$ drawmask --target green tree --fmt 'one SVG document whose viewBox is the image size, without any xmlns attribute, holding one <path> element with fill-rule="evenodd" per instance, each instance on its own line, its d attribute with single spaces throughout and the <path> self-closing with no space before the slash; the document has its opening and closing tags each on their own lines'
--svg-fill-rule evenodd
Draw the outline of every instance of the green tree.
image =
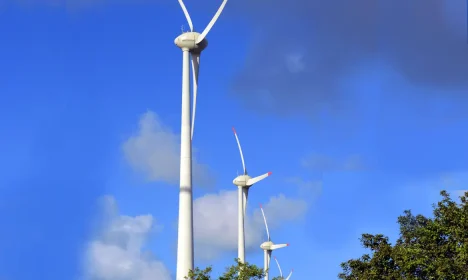
<svg viewBox="0 0 468 280">
<path fill-rule="evenodd" d="M 369 249 L 372 254 L 365 254 L 357 259 L 352 259 L 341 264 L 343 271 L 338 275 L 339 279 L 395 280 L 400 279 L 410 280 L 423 279 L 468 280 L 468 191 L 461 197 L 459 204 L 452 200 L 446 191 L 441 191 L 442 200 L 433 206 L 433 217 L 429 218 L 422 215 L 413 215 L 410 210 L 406 210 L 403 215 L 398 218 L 398 223 L 400 227 L 400 235 L 395 244 L 390 244 L 388 237 L 381 234 L 363 234 L 360 240 L 364 248 Z"/>
<path fill-rule="evenodd" d="M 263 269 L 251 264 L 247 262 L 243 263 L 238 260 L 240 259 L 235 259 L 235 265 L 226 268 L 224 274 L 215 279 L 221 280 L 259 280 L 263 279 L 265 275 Z M 211 278 L 212 269 L 211 265 L 204 269 L 196 268 L 192 271 L 190 271 L 188 277 L 185 277 L 185 279 L 200 280 L 211 280 L 215 278 Z"/>
</svg>

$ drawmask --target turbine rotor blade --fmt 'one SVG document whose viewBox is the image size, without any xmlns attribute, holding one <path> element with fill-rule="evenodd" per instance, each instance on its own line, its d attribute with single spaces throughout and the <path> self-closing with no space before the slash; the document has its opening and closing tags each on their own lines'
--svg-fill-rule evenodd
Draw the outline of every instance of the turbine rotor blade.
<svg viewBox="0 0 468 280">
<path fill-rule="evenodd" d="M 183 1 L 184 0 L 178 0 L 179 3 L 181 7 L 188 22 L 190 29 L 190 31 L 194 32 L 193 31 L 193 26 L 192 21 L 189 14 Z"/>
<path fill-rule="evenodd" d="M 268 228 L 266 219 L 262 205 L 260 203 L 260 208 L 262 213 L 265 225 L 268 239 L 268 241 L 271 241 L 270 236 L 269 230 Z"/>
<path fill-rule="evenodd" d="M 200 60 L 200 54 L 192 53 L 191 54 L 192 69 L 193 79 L 193 91 L 192 112 L 192 116 L 191 135 L 191 139 L 193 139 L 194 127 L 195 120 L 196 104 L 197 99 L 198 81 L 199 70 Z"/>
<path fill-rule="evenodd" d="M 244 220 L 246 216 L 246 207 L 248 199 L 248 197 L 249 189 L 247 188 L 243 188 L 243 202 Z"/>
<path fill-rule="evenodd" d="M 268 257 L 268 272 L 270 272 L 270 267 L 271 255 L 272 251 L 270 250 L 269 249 L 267 253 Z"/>
<path fill-rule="evenodd" d="M 286 279 L 284 280 L 289 280 L 293 272 L 293 268 L 290 273 Z"/>
<path fill-rule="evenodd" d="M 262 175 L 249 179 L 246 184 L 248 185 L 246 186 L 251 186 L 267 177 L 271 175 L 272 173 L 273 172 L 270 172 L 266 173 Z"/>
<path fill-rule="evenodd" d="M 239 139 L 237 135 L 237 133 L 234 127 L 232 127 L 232 129 L 236 138 L 236 139 L 240 153 L 241 158 L 244 171 L 244 175 L 247 175 L 247 172 L 245 163 L 243 154 L 240 143 Z"/>
<path fill-rule="evenodd" d="M 274 257 L 275 260 L 279 269 L 280 273 L 280 277 L 283 278 L 283 274 L 279 263 L 276 257 Z"/>
<path fill-rule="evenodd" d="M 211 29 L 217 20 L 224 8 L 228 0 L 224 0 L 216 13 L 205 29 L 198 38 L 196 42 L 196 44 L 198 44 L 206 37 L 208 33 Z M 178 0 L 180 1 L 182 0 Z"/>
<path fill-rule="evenodd" d="M 289 246 L 289 242 L 288 244 L 275 244 L 270 247 L 271 250 L 274 250 L 282 248 Z"/>
</svg>

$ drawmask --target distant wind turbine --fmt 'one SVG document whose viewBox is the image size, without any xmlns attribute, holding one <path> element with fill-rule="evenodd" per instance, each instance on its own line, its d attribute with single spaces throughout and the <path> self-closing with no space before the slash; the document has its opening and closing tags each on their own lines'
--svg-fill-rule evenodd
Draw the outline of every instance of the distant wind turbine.
<svg viewBox="0 0 468 280">
<path fill-rule="evenodd" d="M 234 127 L 232 129 L 236 138 L 242 162 L 244 172 L 243 175 L 237 176 L 233 181 L 234 185 L 238 186 L 238 257 L 241 263 L 245 263 L 245 237 L 244 222 L 246 214 L 246 207 L 248 198 L 249 188 L 254 184 L 264 179 L 273 173 L 269 172 L 259 176 L 253 178 L 248 175 L 239 139 L 236 131 Z"/>
<path fill-rule="evenodd" d="M 293 270 L 291 270 L 290 274 L 286 277 L 288 278 L 284 278 L 280 265 L 276 257 L 275 256 L 275 260 L 277 264 L 278 268 L 280 272 L 280 278 L 283 280 L 289 280 L 293 272 Z"/>
<path fill-rule="evenodd" d="M 181 124 L 181 139 L 180 184 L 179 205 L 178 228 L 177 269 L 176 280 L 183 280 L 188 274 L 189 270 L 193 270 L 194 266 L 193 225 L 193 207 L 192 184 L 192 142 L 195 117 L 199 69 L 201 52 L 207 47 L 208 43 L 206 37 L 223 10 L 228 0 L 223 1 L 217 12 L 201 34 L 195 31 L 189 14 L 182 0 L 178 0 L 190 27 L 190 32 L 186 32 L 177 37 L 174 42 L 183 52 L 182 79 L 182 101 Z M 193 82 L 193 100 L 192 119 L 190 115 L 190 70 L 189 55 L 191 55 Z"/>
<path fill-rule="evenodd" d="M 278 249 L 283 248 L 290 245 L 288 244 L 290 243 L 284 244 L 275 244 L 271 241 L 270 234 L 268 228 L 266 219 L 262 205 L 260 205 L 260 207 L 263 217 L 267 234 L 268 240 L 260 245 L 260 248 L 264 250 L 264 260 L 265 280 L 269 280 L 269 269 L 272 251 Z"/>
</svg>

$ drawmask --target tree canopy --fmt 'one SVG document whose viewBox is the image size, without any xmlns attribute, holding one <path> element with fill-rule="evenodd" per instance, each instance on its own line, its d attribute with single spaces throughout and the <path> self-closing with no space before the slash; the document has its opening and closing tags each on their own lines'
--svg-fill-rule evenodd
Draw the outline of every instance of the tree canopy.
<svg viewBox="0 0 468 280">
<path fill-rule="evenodd" d="M 402 279 L 408 280 L 423 279 L 468 280 L 468 191 L 460 197 L 460 203 L 453 201 L 445 190 L 440 193 L 443 199 L 433 206 L 433 217 L 429 218 L 422 215 L 414 216 L 410 210 L 404 211 L 404 215 L 397 218 L 400 229 L 399 237 L 394 245 L 389 242 L 389 238 L 382 234 L 363 234 L 360 240 L 364 248 L 369 249 L 371 253 L 365 254 L 357 259 L 352 259 L 341 264 L 343 272 L 338 275 L 339 279 L 393 280 Z"/>
<path fill-rule="evenodd" d="M 264 269 L 259 267 L 255 265 L 250 264 L 247 262 L 243 263 L 238 260 L 240 259 L 235 259 L 235 264 L 230 266 L 226 268 L 224 274 L 215 279 L 218 280 L 262 280 L 265 276 Z M 204 269 L 196 268 L 188 273 L 190 274 L 184 279 L 201 280 L 211 280 L 215 278 L 210 277 L 212 272 L 212 267 L 210 266 Z M 271 280 L 283 280 L 283 278 L 279 277 L 275 277 Z"/>
<path fill-rule="evenodd" d="M 263 269 L 251 264 L 247 262 L 243 263 L 238 260 L 240 259 L 235 259 L 235 265 L 226 268 L 224 274 L 216 279 L 221 280 L 261 280 L 265 275 Z M 212 272 L 212 267 L 210 266 L 204 269 L 196 268 L 192 271 L 190 271 L 188 277 L 184 277 L 187 279 L 198 280 L 210 280 L 215 278 L 210 277 Z"/>
</svg>

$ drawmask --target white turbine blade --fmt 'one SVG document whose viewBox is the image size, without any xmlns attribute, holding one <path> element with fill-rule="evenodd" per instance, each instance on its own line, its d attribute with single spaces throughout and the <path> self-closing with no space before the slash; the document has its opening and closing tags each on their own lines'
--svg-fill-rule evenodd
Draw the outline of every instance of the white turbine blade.
<svg viewBox="0 0 468 280">
<path fill-rule="evenodd" d="M 262 175 L 249 179 L 246 184 L 248 185 L 246 186 L 251 186 L 256 183 L 271 175 L 272 173 L 273 172 L 270 172 L 266 173 Z"/>
<path fill-rule="evenodd" d="M 274 257 L 275 260 L 279 269 L 280 273 L 280 277 L 283 278 L 283 274 L 279 263 L 276 257 Z"/>
<path fill-rule="evenodd" d="M 178 0 L 179 3 L 181 7 L 188 22 L 190 29 L 190 31 L 193 31 L 193 25 L 189 14 L 183 1 L 182 0 Z"/>
<path fill-rule="evenodd" d="M 293 270 L 291 270 L 290 274 L 288 276 L 285 280 L 289 280 L 293 272 Z"/>
<path fill-rule="evenodd" d="M 269 230 L 268 228 L 266 219 L 262 205 L 260 203 L 260 208 L 262 213 L 265 225 L 267 233 L 268 241 L 270 241 L 270 237 Z"/>
<path fill-rule="evenodd" d="M 274 250 L 282 248 L 289 246 L 289 242 L 288 244 L 278 244 L 272 245 L 270 248 L 272 249 L 270 250 Z"/>
<path fill-rule="evenodd" d="M 192 116 L 191 135 L 191 139 L 193 139 L 194 127 L 195 119 L 196 105 L 197 97 L 198 83 L 198 79 L 200 60 L 200 54 L 192 53 L 191 55 L 192 59 L 191 60 L 192 64 L 193 84 L 193 95 L 192 112 Z"/>
<path fill-rule="evenodd" d="M 272 251 L 270 249 L 267 253 L 268 259 L 268 274 L 270 271 L 270 267 L 271 255 Z"/>
<path fill-rule="evenodd" d="M 248 199 L 248 195 L 249 189 L 247 188 L 243 188 L 243 204 L 244 220 L 246 216 L 246 207 Z"/>
<path fill-rule="evenodd" d="M 237 133 L 234 127 L 232 127 L 232 129 L 236 138 L 236 139 L 240 153 L 241 158 L 243 166 L 244 171 L 244 175 L 248 174 L 247 173 L 246 167 L 243 154 L 240 143 L 239 139 L 237 135 Z"/>
<path fill-rule="evenodd" d="M 196 42 L 196 44 L 198 44 L 204 39 L 215 23 L 223 10 L 227 2 L 227 0 L 224 0 L 216 13 L 205 29 L 198 38 Z"/>
</svg>

